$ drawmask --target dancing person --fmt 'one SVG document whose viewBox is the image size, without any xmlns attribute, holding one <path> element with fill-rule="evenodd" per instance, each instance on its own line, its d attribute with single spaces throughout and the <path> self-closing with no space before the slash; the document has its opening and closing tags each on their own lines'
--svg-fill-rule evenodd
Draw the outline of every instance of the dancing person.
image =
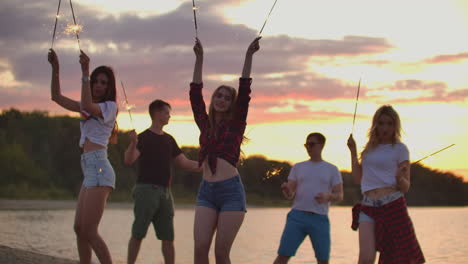
<svg viewBox="0 0 468 264">
<path fill-rule="evenodd" d="M 251 80 L 250 75 L 253 56 L 260 48 L 259 43 L 260 37 L 256 37 L 249 46 L 246 53 L 242 74 L 239 80 L 239 90 L 238 95 L 235 88 L 224 85 L 219 86 L 212 94 L 209 108 L 207 113 L 202 93 L 203 84 L 202 80 L 203 48 L 198 37 L 194 46 L 196 58 L 192 82 L 190 86 L 190 99 L 195 121 L 200 130 L 199 143 L 200 141 L 199 163 L 203 168 L 203 178 L 198 193 L 195 213 L 194 230 L 194 264 L 209 263 L 208 253 L 216 230 L 215 249 L 216 263 L 230 263 L 230 251 L 236 236 L 243 222 L 246 210 L 246 202 L 245 191 L 237 169 L 240 153 L 240 146 L 244 137 L 251 90 Z"/>
<path fill-rule="evenodd" d="M 322 264 L 328 264 L 330 257 L 331 240 L 330 235 L 330 225 L 328 215 L 329 207 L 330 203 L 337 203 L 343 200 L 343 187 L 341 174 L 336 166 L 322 159 L 322 151 L 326 142 L 326 138 L 320 133 L 315 132 L 308 135 L 306 139 L 305 147 L 309 156 L 309 160 L 297 163 L 292 167 L 288 177 L 288 181 L 282 184 L 281 187 L 283 194 L 287 199 L 294 199 L 292 210 L 288 213 L 285 227 L 281 239 L 277 257 L 273 264 L 280 264 L 287 263 L 292 256 L 295 256 L 297 250 L 306 236 L 309 236 L 311 242 L 314 250 L 317 263 Z"/>
<path fill-rule="evenodd" d="M 117 131 L 116 120 L 118 109 L 116 102 L 116 89 L 114 72 L 109 66 L 98 66 L 89 76 L 89 68 L 90 58 L 81 50 L 79 60 L 82 72 L 81 101 L 75 101 L 61 94 L 58 57 L 54 50 L 50 49 L 48 59 L 52 67 L 51 94 L 52 100 L 67 110 L 81 113 L 82 119 L 80 125 L 81 134 L 79 145 L 82 151 L 81 160 L 81 165 L 84 177 L 82 185 L 79 193 L 75 216 L 74 229 L 77 236 L 77 244 L 80 262 L 82 264 L 90 264 L 93 250 L 101 263 L 105 264 L 112 263 L 108 247 L 98 232 L 98 227 L 104 211 L 108 196 L 115 187 L 115 174 L 107 156 L 107 146 L 109 142 L 116 142 Z"/>
<path fill-rule="evenodd" d="M 372 120 L 372 125 L 368 134 L 369 139 L 362 152 L 359 160 L 357 156 L 356 144 L 351 133 L 347 143 L 351 154 L 352 174 L 356 182 L 361 185 L 361 190 L 363 197 L 361 203 L 353 207 L 353 222 L 352 226 L 354 230 L 359 229 L 359 264 L 375 263 L 376 251 L 380 251 L 379 263 L 385 264 L 390 263 L 417 264 L 426 262 L 416 237 L 412 222 L 408 214 L 404 193 L 408 192 L 410 185 L 410 171 L 409 152 L 405 144 L 401 143 L 401 124 L 399 116 L 391 105 L 383 105 L 375 113 Z"/>
<path fill-rule="evenodd" d="M 187 159 L 177 144 L 176 140 L 169 134 L 163 131 L 163 127 L 169 123 L 171 107 L 167 102 L 160 100 L 154 100 L 149 106 L 149 112 L 152 122 L 151 126 L 137 136 L 135 130 L 129 131 L 130 143 L 125 153 L 124 161 L 126 165 L 131 165 L 138 159 L 138 174 L 135 188 L 133 192 L 134 202 L 134 221 L 132 227 L 131 237 L 128 244 L 128 250 L 127 263 L 131 264 L 135 263 L 143 240 L 147 233 L 149 226 L 152 222 L 157 239 L 162 241 L 161 248 L 165 264 L 175 264 L 174 233 L 174 225 L 173 221 L 174 213 L 174 204 L 170 187 L 172 176 L 172 163 L 186 170 L 200 172 L 198 162 Z"/>
</svg>

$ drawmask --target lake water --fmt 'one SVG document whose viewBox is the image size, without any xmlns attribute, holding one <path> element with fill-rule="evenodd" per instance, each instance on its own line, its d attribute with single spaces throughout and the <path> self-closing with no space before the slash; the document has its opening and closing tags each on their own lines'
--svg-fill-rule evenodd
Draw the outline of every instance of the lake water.
<svg viewBox="0 0 468 264">
<path fill-rule="evenodd" d="M 24 249 L 50 255 L 74 259 L 78 259 L 73 228 L 74 210 L 0 210 L 0 244 L 16 248 Z M 433 264 L 460 263 L 468 263 L 468 208 L 433 208 L 410 208 L 409 211 L 416 229 L 416 233 L 428 263 Z M 271 263 L 276 256 L 276 252 L 289 208 L 249 208 L 245 220 L 234 244 L 231 254 L 232 263 L 252 264 L 265 263 Z M 350 229 L 351 216 L 349 207 L 332 207 L 329 215 L 331 223 L 332 241 L 331 263 L 357 263 L 358 249 L 358 234 Z M 100 232 L 109 247 L 115 263 L 126 263 L 127 246 L 133 217 L 132 209 L 128 206 L 124 208 L 106 208 L 100 227 Z M 193 207 L 185 207 L 176 210 L 175 222 L 176 238 L 176 263 L 193 263 L 193 238 L 192 234 L 194 213 Z M 137 263 L 163 263 L 160 248 L 160 242 L 154 237 L 154 232 L 151 227 L 143 243 Z M 314 254 L 309 240 L 306 239 L 290 263 L 315 263 Z M 211 262 L 214 263 L 213 251 L 211 254 Z"/>
</svg>

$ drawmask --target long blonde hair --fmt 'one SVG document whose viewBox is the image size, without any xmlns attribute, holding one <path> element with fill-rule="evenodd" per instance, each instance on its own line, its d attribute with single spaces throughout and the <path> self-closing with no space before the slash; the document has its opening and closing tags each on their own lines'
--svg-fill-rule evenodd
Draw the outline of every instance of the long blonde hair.
<svg viewBox="0 0 468 264">
<path fill-rule="evenodd" d="M 376 111 L 373 117 L 372 125 L 368 132 L 368 136 L 369 140 L 366 144 L 363 151 L 361 153 L 361 160 L 363 155 L 369 151 L 375 148 L 380 142 L 379 142 L 377 126 L 379 120 L 382 115 L 386 115 L 392 119 L 394 126 L 394 132 L 391 141 L 393 145 L 401 141 L 401 124 L 400 119 L 398 114 L 391 105 L 383 105 Z"/>
</svg>

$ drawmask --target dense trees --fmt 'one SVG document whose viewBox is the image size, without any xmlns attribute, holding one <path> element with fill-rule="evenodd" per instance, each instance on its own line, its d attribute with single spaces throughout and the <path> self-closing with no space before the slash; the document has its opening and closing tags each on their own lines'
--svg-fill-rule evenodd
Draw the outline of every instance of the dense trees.
<svg viewBox="0 0 468 264">
<path fill-rule="evenodd" d="M 80 168 L 80 151 L 78 146 L 79 134 L 79 122 L 77 118 L 66 116 L 57 116 L 51 117 L 45 112 L 36 111 L 30 112 L 21 112 L 11 108 L 0 115 L 0 198 L 17 199 L 71 199 L 77 195 L 82 179 Z M 418 164 L 411 167 L 412 186 L 407 196 L 409 205 L 428 205 L 432 206 L 445 205 L 468 205 L 468 183 L 464 182 L 462 178 L 448 172 L 442 172 L 425 167 Z M 248 195 L 249 204 L 284 206 L 290 203 L 283 199 L 279 189 L 280 184 L 287 179 L 291 164 L 284 162 L 273 161 L 261 156 L 251 156 L 241 160 L 239 170 Z M 124 133 L 119 133 L 118 145 L 109 145 L 109 158 L 114 167 L 117 177 L 116 189 L 111 196 L 112 200 L 131 201 L 131 193 L 136 177 L 136 168 L 123 166 L 123 155 L 128 143 L 128 136 Z M 173 192 L 178 202 L 194 202 L 201 174 L 186 172 L 175 168 L 173 182 Z M 341 205 L 351 205 L 360 199 L 359 186 L 353 182 L 351 175 L 347 172 L 342 172 L 344 182 L 345 198 Z M 183 147 L 184 154 L 193 159 L 197 159 L 197 149 L 193 147 Z"/>
</svg>

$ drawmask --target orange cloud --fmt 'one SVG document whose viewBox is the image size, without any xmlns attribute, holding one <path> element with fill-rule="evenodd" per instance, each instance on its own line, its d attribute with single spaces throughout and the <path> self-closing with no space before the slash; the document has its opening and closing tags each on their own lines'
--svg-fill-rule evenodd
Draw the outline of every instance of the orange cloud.
<svg viewBox="0 0 468 264">
<path fill-rule="evenodd" d="M 468 52 L 462 52 L 464 53 L 439 55 L 425 60 L 425 62 L 430 63 L 438 64 L 439 63 L 453 63 L 467 59 L 468 59 Z"/>
</svg>

